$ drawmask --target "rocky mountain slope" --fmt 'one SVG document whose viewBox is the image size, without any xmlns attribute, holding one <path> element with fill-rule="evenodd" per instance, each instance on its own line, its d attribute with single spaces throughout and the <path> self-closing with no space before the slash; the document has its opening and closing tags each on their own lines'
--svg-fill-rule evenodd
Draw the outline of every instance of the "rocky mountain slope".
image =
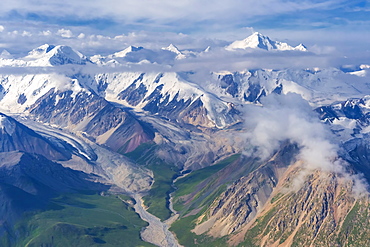
<svg viewBox="0 0 370 247">
<path fill-rule="evenodd" d="M 42 155 L 51 160 L 67 160 L 71 158 L 72 148 L 71 146 L 69 151 L 67 147 L 61 147 L 56 145 L 22 124 L 16 121 L 12 118 L 4 114 L 0 113 L 0 126 L 1 130 L 0 135 L 0 142 L 1 152 L 20 151 L 38 154 Z"/>
</svg>

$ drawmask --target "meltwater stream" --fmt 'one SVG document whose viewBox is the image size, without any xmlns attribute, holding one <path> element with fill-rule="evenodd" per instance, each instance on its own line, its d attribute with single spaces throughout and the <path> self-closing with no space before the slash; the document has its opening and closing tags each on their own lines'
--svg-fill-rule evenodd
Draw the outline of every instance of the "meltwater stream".
<svg viewBox="0 0 370 247">
<path fill-rule="evenodd" d="M 150 224 L 141 232 L 141 238 L 145 241 L 156 245 L 162 247 L 179 247 L 181 246 L 178 242 L 174 235 L 169 231 L 169 227 L 166 223 L 162 222 L 159 218 L 147 212 L 144 207 L 142 198 L 138 193 L 132 196 L 136 202 L 134 206 L 136 213 L 138 213 L 141 218 L 142 219 Z"/>
</svg>

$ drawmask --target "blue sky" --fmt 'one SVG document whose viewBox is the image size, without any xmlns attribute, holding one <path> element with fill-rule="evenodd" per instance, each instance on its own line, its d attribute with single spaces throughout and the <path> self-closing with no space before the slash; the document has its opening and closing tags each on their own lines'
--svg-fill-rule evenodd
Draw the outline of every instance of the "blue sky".
<svg viewBox="0 0 370 247">
<path fill-rule="evenodd" d="M 64 27 L 87 27 L 106 34 L 115 34 L 140 30 L 181 32 L 185 33 L 222 32 L 226 29 L 235 29 L 243 27 L 253 27 L 257 29 L 267 29 L 271 28 L 286 29 L 313 29 L 320 28 L 345 27 L 351 26 L 355 22 L 368 26 L 370 6 L 369 1 L 357 0 L 348 1 L 336 0 L 306 0 L 300 1 L 278 0 L 262 0 L 258 1 L 238 0 L 219 1 L 199 0 L 184 0 L 180 2 L 165 0 L 138 0 L 134 1 L 100 0 L 59 1 L 53 0 L 3 0 L 1 4 L 1 21 L 13 25 L 25 25 L 29 23 L 37 23 L 41 25 L 54 25 Z"/>
<path fill-rule="evenodd" d="M 314 0 L 291 1 L 287 0 L 230 0 L 226 1 L 194 0 L 171 1 L 167 0 L 138 0 L 132 1 L 118 0 L 2 0 L 0 4 L 0 48 L 6 49 L 13 53 L 22 53 L 44 43 L 51 43 L 71 45 L 87 53 L 102 53 L 122 49 L 128 45 L 161 46 L 173 42 L 181 48 L 197 47 L 201 48 L 210 45 L 222 45 L 237 39 L 243 39 L 254 31 L 258 31 L 275 39 L 288 42 L 294 45 L 301 43 L 323 51 L 339 51 L 345 54 L 356 54 L 363 57 L 369 56 L 370 24 L 370 1 Z"/>
</svg>

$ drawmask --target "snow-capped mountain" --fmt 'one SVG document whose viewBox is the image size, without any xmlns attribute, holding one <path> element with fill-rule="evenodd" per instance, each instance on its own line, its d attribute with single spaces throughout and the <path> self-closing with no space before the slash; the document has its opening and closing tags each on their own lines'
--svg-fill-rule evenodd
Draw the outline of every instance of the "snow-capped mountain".
<svg viewBox="0 0 370 247">
<path fill-rule="evenodd" d="M 4 49 L 0 54 L 0 58 L 6 59 L 10 59 L 14 57 L 8 52 L 8 51 Z"/>
<path fill-rule="evenodd" d="M 161 49 L 166 50 L 174 53 L 177 54 L 176 59 L 185 59 L 186 57 L 186 55 L 181 52 L 180 51 L 175 45 L 171 44 L 167 47 L 165 47 Z"/>
<path fill-rule="evenodd" d="M 173 72 L 161 73 L 139 73 L 127 72 L 123 73 L 99 74 L 95 76 L 93 83 L 96 85 L 103 82 L 106 84 L 103 92 L 109 101 L 116 102 L 150 112 L 154 114 L 158 114 L 169 119 L 206 127 L 218 127 L 220 128 L 234 124 L 240 120 L 233 112 L 235 110 L 231 104 L 220 99 L 213 94 L 208 92 L 199 85 L 187 81 L 178 74 Z M 90 87 L 97 88 L 95 85 Z"/>
<path fill-rule="evenodd" d="M 125 57 L 128 53 L 140 51 L 141 50 L 145 48 L 141 47 L 130 46 L 125 49 L 121 51 L 115 53 L 107 57 L 111 58 L 120 57 Z"/>
<path fill-rule="evenodd" d="M 85 65 L 85 64 L 90 62 L 84 55 L 68 46 L 59 45 L 57 46 L 46 44 L 31 51 L 24 59 L 27 63 L 28 66 L 55 66 L 69 64 Z"/>
<path fill-rule="evenodd" d="M 103 66 L 108 66 L 113 67 L 120 66 L 124 66 L 128 64 L 148 64 L 146 63 L 155 64 L 173 64 L 173 63 L 179 54 L 175 52 L 164 49 L 156 50 L 147 49 L 143 47 L 130 46 L 125 49 L 109 55 L 108 56 L 94 55 L 89 59 L 96 64 Z"/>
<path fill-rule="evenodd" d="M 293 47 L 291 46 L 286 43 L 278 41 L 274 41 L 272 40 L 268 37 L 258 32 L 256 32 L 243 40 L 238 40 L 225 47 L 226 50 L 230 51 L 234 51 L 240 49 L 244 50 L 247 49 L 259 49 L 271 51 L 272 50 L 285 51 L 289 50 L 302 51 L 307 51 L 307 48 L 302 44 L 297 45 L 299 46 Z"/>
<path fill-rule="evenodd" d="M 297 69 L 269 70 L 263 69 L 232 73 L 228 72 L 214 73 L 214 80 L 207 85 L 208 90 L 213 90 L 220 97 L 229 95 L 235 98 L 251 102 L 258 102 L 261 97 L 274 93 L 280 94 L 295 93 L 300 95 L 312 105 L 319 106 L 332 103 L 332 102 L 360 96 L 361 97 L 365 96 L 369 90 L 368 81 L 366 78 L 360 78 L 350 73 L 345 73 L 337 68 L 328 68 L 324 69 Z"/>
<path fill-rule="evenodd" d="M 64 65 L 70 64 L 79 65 L 85 65 L 92 62 L 84 55 L 68 46 L 60 45 L 56 46 L 47 44 L 44 44 L 34 49 L 28 53 L 28 55 L 22 58 L 14 58 L 8 55 L 0 57 L 0 67 L 48 67 Z"/>
</svg>

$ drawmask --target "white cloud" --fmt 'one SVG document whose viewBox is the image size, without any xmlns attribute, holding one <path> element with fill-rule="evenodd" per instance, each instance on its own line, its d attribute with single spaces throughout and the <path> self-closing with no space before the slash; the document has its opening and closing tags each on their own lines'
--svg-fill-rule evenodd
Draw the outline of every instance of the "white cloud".
<svg viewBox="0 0 370 247">
<path fill-rule="evenodd" d="M 293 182 L 293 189 L 299 188 L 303 180 L 300 178 L 316 170 L 339 174 L 345 178 L 354 181 L 355 185 L 353 189 L 354 193 L 359 194 L 366 192 L 368 186 L 365 180 L 359 175 L 355 175 L 349 174 L 346 170 L 347 163 L 338 156 L 339 146 L 332 142 L 332 134 L 323 123 L 320 122 L 318 117 L 313 111 L 309 104 L 300 95 L 291 93 L 284 95 L 280 95 L 272 94 L 262 99 L 262 106 L 250 105 L 245 112 L 245 117 L 246 128 L 250 130 L 245 136 L 248 140 L 249 145 L 257 147 L 256 155 L 263 159 L 271 158 L 272 154 L 281 148 L 282 143 L 288 141 L 298 146 L 299 150 L 298 159 L 302 161 L 302 167 L 303 169 Z"/>
<path fill-rule="evenodd" d="M 64 38 L 72 38 L 73 36 L 73 34 L 71 30 L 66 29 L 62 28 L 63 29 L 59 29 L 56 34 Z"/>
<path fill-rule="evenodd" d="M 5 27 L 1 25 L 0 26 L 0 32 L 3 32 L 5 29 Z"/>
<path fill-rule="evenodd" d="M 330 167 L 332 162 L 337 156 L 336 152 L 338 148 L 336 145 L 329 142 L 330 133 L 320 121 L 318 117 L 312 110 L 309 104 L 298 94 L 289 93 L 286 95 L 280 95 L 272 94 L 262 99 L 262 107 L 258 106 L 249 106 L 245 113 L 247 117 L 246 119 L 247 129 L 254 130 L 247 134 L 249 138 L 259 149 L 259 155 L 266 158 L 270 156 L 274 151 L 278 149 L 283 141 L 289 140 L 301 147 L 301 158 L 306 161 L 311 166 L 315 168 L 326 167 Z M 310 155 L 314 152 L 316 155 Z"/>
<path fill-rule="evenodd" d="M 31 33 L 27 31 L 23 31 L 21 35 L 21 36 L 26 37 L 30 37 L 33 35 Z"/>
<path fill-rule="evenodd" d="M 77 37 L 79 39 L 83 39 L 87 36 L 83 33 L 80 33 Z"/>
<path fill-rule="evenodd" d="M 52 32 L 49 30 L 45 30 L 47 31 L 43 31 L 40 33 L 44 36 L 48 36 L 52 35 Z"/>
</svg>

